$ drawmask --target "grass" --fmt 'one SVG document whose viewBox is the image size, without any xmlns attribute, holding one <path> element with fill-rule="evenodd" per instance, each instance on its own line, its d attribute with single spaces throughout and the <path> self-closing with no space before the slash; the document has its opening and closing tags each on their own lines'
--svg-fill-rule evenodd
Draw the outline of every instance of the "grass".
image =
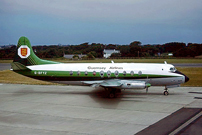
<svg viewBox="0 0 202 135">
<path fill-rule="evenodd" d="M 8 70 L 3 70 L 5 71 L 0 71 L 0 83 L 4 83 L 17 84 L 23 84 L 40 85 L 59 85 L 55 83 L 53 83 L 42 81 L 36 80 L 31 78 L 20 75 L 12 71 Z M 199 68 L 191 67 L 186 68 L 188 67 L 183 68 L 181 67 L 182 68 L 177 68 L 178 70 L 186 75 L 190 78 L 189 82 L 186 83 L 181 85 L 181 86 L 194 87 L 202 87 L 202 67 Z"/>
<path fill-rule="evenodd" d="M 10 63 L 14 60 L 0 60 L 0 63 Z"/>
<path fill-rule="evenodd" d="M 190 80 L 186 83 L 185 83 L 180 86 L 187 86 L 198 87 L 202 87 L 202 67 L 193 67 L 195 68 L 191 67 L 193 68 L 183 67 L 178 67 L 177 69 L 181 72 L 185 74 L 185 75 L 189 77 Z"/>
<path fill-rule="evenodd" d="M 166 62 L 171 64 L 174 63 L 202 63 L 202 59 L 102 59 L 88 60 L 70 60 L 63 58 L 56 58 L 54 59 L 46 59 L 48 60 L 60 62 L 67 63 L 111 63 L 111 60 L 112 60 L 116 63 L 164 63 L 164 61 L 168 61 Z M 13 61 L 11 60 L 0 60 L 0 63 L 10 63 Z"/>
<path fill-rule="evenodd" d="M 15 84 L 24 84 L 39 85 L 56 85 L 56 83 L 47 82 L 34 79 L 21 75 L 9 70 L 2 70 L 4 71 L 0 71 L 0 83 L 4 83 Z"/>
</svg>

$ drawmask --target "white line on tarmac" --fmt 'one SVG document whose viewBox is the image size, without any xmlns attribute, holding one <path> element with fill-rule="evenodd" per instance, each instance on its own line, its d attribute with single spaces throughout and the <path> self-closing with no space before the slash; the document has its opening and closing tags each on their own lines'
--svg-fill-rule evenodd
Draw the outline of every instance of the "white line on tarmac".
<svg viewBox="0 0 202 135">
<path fill-rule="evenodd" d="M 170 135 L 174 135 L 181 131 L 182 129 L 186 127 L 198 118 L 202 115 L 202 111 L 196 115 L 182 125 L 169 134 Z"/>
</svg>

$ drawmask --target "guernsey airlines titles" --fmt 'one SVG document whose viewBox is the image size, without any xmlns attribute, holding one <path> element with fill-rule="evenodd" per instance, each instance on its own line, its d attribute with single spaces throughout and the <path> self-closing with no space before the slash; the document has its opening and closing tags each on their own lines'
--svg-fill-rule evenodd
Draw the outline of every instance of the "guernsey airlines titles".
<svg viewBox="0 0 202 135">
<path fill-rule="evenodd" d="M 36 56 L 33 51 L 29 40 L 25 37 L 21 37 L 18 42 L 16 54 L 12 63 L 11 64 L 13 71 L 26 76 L 36 79 L 60 83 L 79 85 L 86 85 L 94 87 L 102 87 L 108 91 L 108 95 L 110 98 L 114 98 L 117 92 L 123 89 L 146 89 L 147 92 L 150 86 L 164 86 L 165 88 L 164 95 L 168 95 L 168 88 L 177 87 L 182 83 L 186 83 L 189 79 L 187 76 L 180 72 L 172 65 L 165 62 L 164 64 L 144 63 L 114 63 L 112 60 L 112 63 L 62 63 L 44 60 L 41 59 Z"/>
<path fill-rule="evenodd" d="M 105 67 L 93 67 L 89 66 L 88 69 L 93 69 L 91 70 L 100 69 L 105 70 L 107 68 Z M 111 67 L 108 69 L 123 69 L 123 67 Z"/>
</svg>

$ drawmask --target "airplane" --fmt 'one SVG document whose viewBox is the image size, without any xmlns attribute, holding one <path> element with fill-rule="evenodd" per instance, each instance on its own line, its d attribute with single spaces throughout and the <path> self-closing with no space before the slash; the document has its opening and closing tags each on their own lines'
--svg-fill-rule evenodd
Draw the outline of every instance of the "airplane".
<svg viewBox="0 0 202 135">
<path fill-rule="evenodd" d="M 164 86 L 165 88 L 163 95 L 169 95 L 168 88 L 179 87 L 183 83 L 189 81 L 189 78 L 185 75 L 177 70 L 174 66 L 165 62 L 164 64 L 148 63 L 114 63 L 112 60 L 112 63 L 63 63 L 46 60 L 41 59 L 35 55 L 31 46 L 30 42 L 28 38 L 23 36 L 19 39 L 14 59 L 11 65 L 11 70 L 22 75 L 36 79 L 40 80 L 73 85 L 81 85 L 95 87 L 103 87 L 108 93 L 108 98 L 115 98 L 117 93 L 124 89 L 146 89 L 147 93 L 150 86 Z"/>
</svg>

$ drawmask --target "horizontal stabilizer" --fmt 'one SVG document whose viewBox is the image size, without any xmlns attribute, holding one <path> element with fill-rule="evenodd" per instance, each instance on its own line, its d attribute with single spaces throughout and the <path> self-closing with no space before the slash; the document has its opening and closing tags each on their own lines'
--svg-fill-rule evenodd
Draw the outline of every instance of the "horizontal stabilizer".
<svg viewBox="0 0 202 135">
<path fill-rule="evenodd" d="M 12 62 L 11 65 L 11 70 L 29 70 L 32 71 L 24 65 L 18 62 Z"/>
</svg>

